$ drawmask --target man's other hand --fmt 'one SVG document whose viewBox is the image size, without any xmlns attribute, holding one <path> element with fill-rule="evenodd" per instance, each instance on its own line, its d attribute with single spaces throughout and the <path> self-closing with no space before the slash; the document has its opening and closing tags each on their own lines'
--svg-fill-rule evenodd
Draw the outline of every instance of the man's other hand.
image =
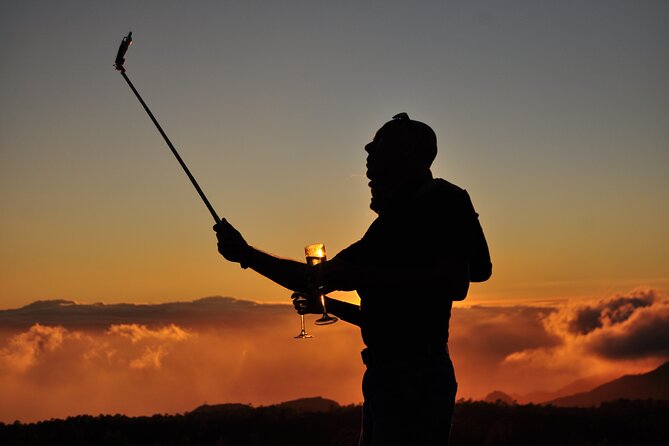
<svg viewBox="0 0 669 446">
<path fill-rule="evenodd" d="M 307 314 L 322 314 L 322 307 L 319 296 L 311 294 L 305 293 L 296 292 L 292 294 L 291 299 L 293 299 L 293 303 L 295 308 L 298 313 L 302 315 Z"/>
<path fill-rule="evenodd" d="M 213 228 L 216 233 L 218 244 L 218 251 L 226 260 L 243 264 L 247 258 L 251 248 L 240 233 L 232 225 L 228 223 L 226 219 L 222 219 L 220 223 L 216 224 Z"/>
</svg>

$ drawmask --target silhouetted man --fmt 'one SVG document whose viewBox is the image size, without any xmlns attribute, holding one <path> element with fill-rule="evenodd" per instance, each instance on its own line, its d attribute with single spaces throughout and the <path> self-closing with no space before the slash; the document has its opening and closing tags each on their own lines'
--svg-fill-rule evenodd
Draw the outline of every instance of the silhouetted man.
<svg viewBox="0 0 669 446">
<path fill-rule="evenodd" d="M 470 199 L 466 191 L 442 179 L 433 179 L 430 168 L 437 152 L 436 137 L 430 126 L 410 119 L 406 113 L 400 113 L 382 127 L 365 147 L 367 154 L 367 174 L 372 193 L 371 208 L 379 215 L 361 239 L 342 251 L 329 261 L 312 268 L 303 263 L 277 258 L 249 246 L 237 230 L 226 221 L 216 226 L 219 252 L 227 259 L 253 269 L 286 288 L 312 296 L 306 305 L 296 307 L 300 313 L 320 313 L 321 307 L 315 295 L 335 290 L 358 291 L 361 306 L 327 298 L 327 310 L 345 321 L 359 326 L 366 347 L 362 352 L 362 358 L 367 367 L 363 380 L 363 426 L 360 445 L 446 445 L 448 441 L 457 385 L 447 346 L 449 322 L 452 302 L 466 298 L 470 282 L 486 281 L 492 273 L 487 243 Z"/>
</svg>

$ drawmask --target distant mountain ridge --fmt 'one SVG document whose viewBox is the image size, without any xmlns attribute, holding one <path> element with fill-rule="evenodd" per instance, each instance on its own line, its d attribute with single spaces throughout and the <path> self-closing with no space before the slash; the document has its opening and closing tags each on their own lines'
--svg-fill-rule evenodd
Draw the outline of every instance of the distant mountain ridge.
<svg viewBox="0 0 669 446">
<path fill-rule="evenodd" d="M 516 404 L 516 400 L 514 400 L 512 396 L 501 391 L 497 391 L 490 392 L 483 400 L 484 402 L 493 403 Z"/>
<path fill-rule="evenodd" d="M 510 395 L 517 404 L 540 404 L 563 397 L 570 396 L 575 394 L 589 391 L 598 386 L 615 379 L 615 376 L 610 376 L 607 378 L 600 376 L 592 376 L 594 377 L 583 378 L 575 381 L 554 391 L 535 391 L 525 394 L 516 394 L 514 393 Z"/>
<path fill-rule="evenodd" d="M 330 412 L 341 407 L 336 401 L 328 399 L 319 396 L 317 397 L 302 398 L 267 406 L 278 408 L 291 410 L 298 414 L 324 412 Z M 210 415 L 214 416 L 234 414 L 247 414 L 253 411 L 253 406 L 245 404 L 235 403 L 227 403 L 223 404 L 210 405 L 206 404 L 198 407 L 187 414 L 202 415 Z"/>
<path fill-rule="evenodd" d="M 327 412 L 337 409 L 341 407 L 336 401 L 320 397 L 313 397 L 309 398 L 302 398 L 281 403 L 276 405 L 276 407 L 291 409 L 298 413 Z"/>
<path fill-rule="evenodd" d="M 150 304 L 128 303 L 94 303 L 90 304 L 61 299 L 35 301 L 20 308 L 0 310 L 0 329 L 26 329 L 35 324 L 54 326 L 55 325 L 79 329 L 106 329 L 112 324 L 131 324 L 156 325 L 175 324 L 186 326 L 190 324 L 222 327 L 246 326 L 250 321 L 238 317 L 252 309 L 258 316 L 257 320 L 265 324 L 267 320 L 273 320 L 278 317 L 288 317 L 293 315 L 291 304 L 261 303 L 229 297 L 211 296 L 188 301 L 180 301 Z"/>
<path fill-rule="evenodd" d="M 597 387 L 587 392 L 582 392 L 548 401 L 544 403 L 560 407 L 583 407 L 596 406 L 604 402 L 621 399 L 640 400 L 652 399 L 657 400 L 669 400 L 669 360 L 657 368 L 645 374 L 631 375 L 626 375 Z"/>
<path fill-rule="evenodd" d="M 9 424 L 0 423 L 0 445 L 5 446 L 50 446 L 54 444 L 65 444 L 69 446 L 116 445 L 278 445 L 304 446 L 351 445 L 358 444 L 361 421 L 361 405 L 348 405 L 332 411 L 300 413 L 275 406 L 252 407 L 244 404 L 222 404 L 218 405 L 204 405 L 190 413 L 131 417 L 124 415 L 81 415 L 26 424 L 18 422 Z M 669 437 L 669 402 L 657 401 L 618 401 L 595 408 L 568 408 L 535 405 L 521 406 L 469 401 L 457 402 L 456 414 L 451 435 L 452 443 L 461 446 L 539 444 L 543 446 L 580 445 L 662 445 Z"/>
<path fill-rule="evenodd" d="M 596 378 L 579 380 L 554 392 L 536 391 L 525 395 L 509 394 L 502 391 L 496 390 L 488 394 L 482 401 L 490 403 L 519 404 L 535 404 L 552 405 L 560 407 L 584 407 L 597 406 L 603 403 L 622 399 L 633 400 L 648 400 L 669 401 L 669 361 L 649 372 L 636 375 L 626 375 L 608 382 L 592 387 L 589 383 L 598 382 Z M 575 391 L 573 390 L 585 388 L 590 390 Z"/>
</svg>

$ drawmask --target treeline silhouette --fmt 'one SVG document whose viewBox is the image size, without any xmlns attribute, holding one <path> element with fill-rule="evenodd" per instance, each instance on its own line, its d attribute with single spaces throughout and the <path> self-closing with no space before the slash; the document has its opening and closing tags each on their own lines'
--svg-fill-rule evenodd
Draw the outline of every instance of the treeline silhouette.
<svg viewBox="0 0 669 446">
<path fill-rule="evenodd" d="M 181 415 L 156 415 L 149 417 L 129 417 L 121 415 L 90 416 L 86 415 L 28 424 L 0 424 L 0 445 L 52 445 L 56 444 L 81 445 L 169 445 L 180 446 L 203 445 L 282 445 L 299 446 L 356 445 L 361 415 L 361 406 L 338 406 L 322 412 L 311 412 L 283 406 L 253 407 L 242 405 L 224 405 L 220 406 L 204 406 L 219 409 L 199 410 Z M 642 400 L 620 400 L 589 408 L 567 408 L 533 405 L 511 405 L 500 402 L 459 401 L 456 407 L 451 443 L 456 446 L 552 445 L 593 446 L 633 445 L 638 446 L 664 444 L 669 436 L 669 401 Z"/>
</svg>

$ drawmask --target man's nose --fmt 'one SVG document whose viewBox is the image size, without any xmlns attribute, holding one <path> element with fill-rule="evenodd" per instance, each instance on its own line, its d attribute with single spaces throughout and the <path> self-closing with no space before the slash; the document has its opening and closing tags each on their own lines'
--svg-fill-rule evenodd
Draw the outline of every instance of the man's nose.
<svg viewBox="0 0 669 446">
<path fill-rule="evenodd" d="M 364 148 L 367 153 L 370 154 L 374 148 L 374 142 L 369 142 L 371 143 L 366 144 Z"/>
</svg>

